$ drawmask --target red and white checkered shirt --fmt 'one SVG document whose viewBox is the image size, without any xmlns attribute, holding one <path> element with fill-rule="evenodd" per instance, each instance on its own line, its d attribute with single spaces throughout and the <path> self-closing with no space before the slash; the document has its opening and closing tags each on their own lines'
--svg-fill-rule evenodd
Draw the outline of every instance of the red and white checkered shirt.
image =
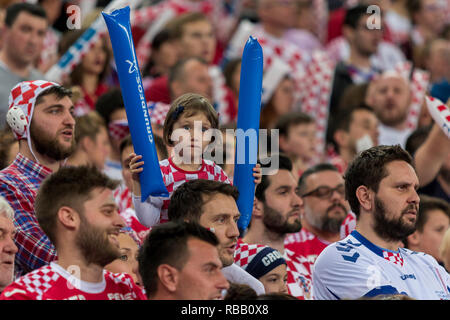
<svg viewBox="0 0 450 320">
<path fill-rule="evenodd" d="M 156 208 L 152 202 L 156 197 L 150 196 L 145 202 L 141 202 L 139 198 L 133 197 L 133 201 L 137 216 L 142 224 L 148 227 L 153 226 L 146 223 L 147 219 L 140 218 L 155 212 L 159 212 L 159 224 L 169 221 L 168 218 L 168 209 L 171 195 L 179 186 L 188 181 L 200 179 L 219 181 L 231 184 L 231 182 L 221 167 L 217 165 L 212 161 L 203 159 L 202 164 L 200 169 L 196 171 L 186 171 L 176 166 L 173 162 L 171 158 L 159 162 L 164 183 L 170 196 L 166 197 L 157 198 L 163 202 L 161 208 Z M 155 219 L 151 218 L 150 220 L 154 221 Z"/>
<path fill-rule="evenodd" d="M 20 278 L 6 288 L 5 288 L 0 297 L 0 300 L 147 300 L 142 289 L 136 285 L 130 275 L 123 273 L 112 273 L 106 270 L 103 271 L 103 281 L 99 283 L 91 283 L 80 280 L 71 274 L 56 263 L 51 263 L 32 272 Z"/>
<path fill-rule="evenodd" d="M 0 171 L 0 195 L 4 197 L 11 206 L 15 212 L 14 223 L 17 232 L 15 238 L 15 242 L 18 249 L 15 260 L 16 268 L 16 275 L 19 276 L 45 265 L 52 261 L 56 258 L 56 252 L 54 246 L 39 225 L 35 215 L 34 206 L 35 198 L 42 181 L 53 172 L 49 169 L 25 157 L 19 153 L 11 165 Z"/>
</svg>

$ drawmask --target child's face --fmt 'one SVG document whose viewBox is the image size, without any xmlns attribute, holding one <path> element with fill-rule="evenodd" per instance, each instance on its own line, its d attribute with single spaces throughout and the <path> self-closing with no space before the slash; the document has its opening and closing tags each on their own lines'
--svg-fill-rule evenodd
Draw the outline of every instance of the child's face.
<svg viewBox="0 0 450 320">
<path fill-rule="evenodd" d="M 316 133 L 316 126 L 313 122 L 308 124 L 302 124 L 291 126 L 288 131 L 288 137 L 285 138 L 285 144 L 283 145 L 283 149 L 286 153 L 291 154 L 306 161 L 308 161 L 314 157 L 317 142 Z"/>
<path fill-rule="evenodd" d="M 287 293 L 287 288 L 286 284 L 287 278 L 287 270 L 285 264 L 281 264 L 268 273 L 258 279 L 263 283 L 266 293 Z"/>
<path fill-rule="evenodd" d="M 210 142 L 210 140 L 203 136 L 208 129 L 211 129 L 211 124 L 205 114 L 199 112 L 191 116 L 186 117 L 183 113 L 178 120 L 174 123 L 171 138 L 175 148 L 175 152 L 184 157 L 189 156 L 185 153 L 190 152 L 190 158 L 193 159 L 201 155 Z"/>
</svg>

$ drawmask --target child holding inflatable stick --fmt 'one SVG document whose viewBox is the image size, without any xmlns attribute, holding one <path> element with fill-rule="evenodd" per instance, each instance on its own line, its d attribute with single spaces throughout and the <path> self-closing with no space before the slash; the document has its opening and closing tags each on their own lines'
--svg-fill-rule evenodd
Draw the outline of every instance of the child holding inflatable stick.
<svg viewBox="0 0 450 320">
<path fill-rule="evenodd" d="M 164 142 L 169 146 L 174 147 L 172 156 L 159 162 L 164 183 L 169 193 L 169 197 L 148 197 L 145 202 L 141 202 L 141 193 L 139 173 L 143 172 L 143 166 L 142 156 L 130 153 L 130 168 L 133 175 L 133 201 L 137 217 L 142 224 L 149 227 L 168 221 L 167 211 L 170 201 L 169 199 L 174 190 L 187 181 L 198 179 L 204 179 L 220 181 L 231 184 L 225 172 L 213 161 L 204 159 L 203 154 L 210 152 L 211 142 L 217 139 L 221 139 L 221 132 L 218 128 L 218 115 L 208 100 L 201 95 L 188 93 L 181 96 L 173 102 L 166 116 L 163 131 Z M 260 165 L 256 164 L 253 170 L 256 184 L 260 183 L 262 177 Z"/>
</svg>

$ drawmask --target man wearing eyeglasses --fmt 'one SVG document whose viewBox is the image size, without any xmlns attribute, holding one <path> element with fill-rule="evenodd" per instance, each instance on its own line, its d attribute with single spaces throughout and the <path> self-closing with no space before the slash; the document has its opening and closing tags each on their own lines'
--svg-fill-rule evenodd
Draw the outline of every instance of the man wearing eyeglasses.
<svg viewBox="0 0 450 320">
<path fill-rule="evenodd" d="M 302 295 L 307 299 L 311 298 L 312 282 L 312 269 L 316 259 L 323 249 L 331 243 L 340 240 L 340 229 L 343 222 L 349 212 L 349 207 L 348 203 L 345 199 L 345 194 L 344 179 L 335 166 L 327 163 L 322 163 L 314 166 L 305 171 L 299 179 L 298 188 L 298 195 L 303 199 L 303 206 L 301 223 L 302 227 L 301 231 L 287 236 L 285 240 L 285 248 L 295 253 L 295 261 L 303 267 L 299 273 L 298 277 L 304 285 L 301 287 L 303 291 Z"/>
</svg>

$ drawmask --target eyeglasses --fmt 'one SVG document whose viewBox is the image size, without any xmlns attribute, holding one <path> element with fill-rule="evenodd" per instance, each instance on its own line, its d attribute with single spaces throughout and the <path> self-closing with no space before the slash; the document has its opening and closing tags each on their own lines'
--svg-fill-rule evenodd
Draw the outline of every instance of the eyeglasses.
<svg viewBox="0 0 450 320">
<path fill-rule="evenodd" d="M 327 186 L 321 186 L 303 195 L 299 195 L 302 197 L 306 197 L 311 196 L 317 197 L 321 199 L 327 199 L 331 197 L 334 191 L 338 191 L 336 192 L 341 196 L 345 196 L 345 185 L 341 184 L 334 188 L 331 188 Z"/>
</svg>

